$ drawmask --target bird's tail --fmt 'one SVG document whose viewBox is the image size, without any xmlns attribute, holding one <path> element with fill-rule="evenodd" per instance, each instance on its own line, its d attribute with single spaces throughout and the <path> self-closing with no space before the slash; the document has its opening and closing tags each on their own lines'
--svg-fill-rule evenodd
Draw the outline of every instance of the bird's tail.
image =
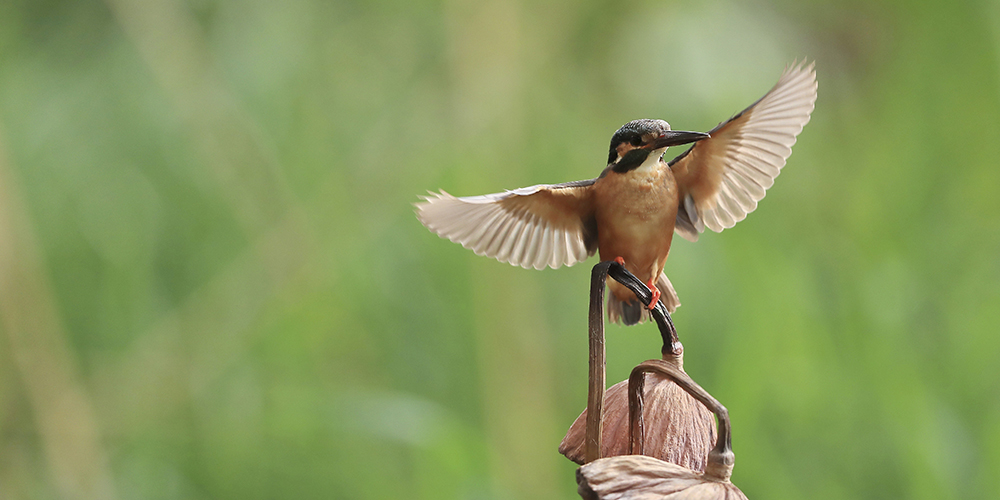
<svg viewBox="0 0 1000 500">
<path fill-rule="evenodd" d="M 628 302 L 619 300 L 611 293 L 607 293 L 607 309 L 608 319 L 612 322 L 632 325 L 646 321 L 649 317 L 649 310 L 636 298 Z M 655 283 L 661 294 L 660 299 L 669 312 L 673 313 L 680 304 L 679 299 L 671 283 L 662 272 Z"/>
</svg>

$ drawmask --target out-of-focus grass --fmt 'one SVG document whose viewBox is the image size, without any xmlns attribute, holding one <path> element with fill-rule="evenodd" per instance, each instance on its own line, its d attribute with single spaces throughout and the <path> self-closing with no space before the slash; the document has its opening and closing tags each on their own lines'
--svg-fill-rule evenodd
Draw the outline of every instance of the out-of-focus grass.
<svg viewBox="0 0 1000 500">
<path fill-rule="evenodd" d="M 411 214 L 416 195 L 437 187 L 462 195 L 592 177 L 601 170 L 609 135 L 628 119 L 660 116 L 681 129 L 706 130 L 759 97 L 795 57 L 815 59 L 820 83 L 818 106 L 782 176 L 757 211 L 736 227 L 693 244 L 678 239 L 667 269 L 685 305 L 674 316 L 686 347 L 686 369 L 730 408 L 738 462 L 733 479 L 751 498 L 990 498 L 1000 487 L 1000 341 L 994 328 L 1000 318 L 1000 142 L 1000 9 L 990 3 L 884 2 L 655 4 L 646 2 L 386 2 L 110 0 L 0 3 L 0 222 L 0 329 L 0 495 L 9 498 L 574 498 L 573 465 L 555 452 L 562 435 L 585 404 L 588 266 L 532 272 L 481 258 L 424 230 Z M 633 364 L 658 354 L 655 327 L 608 328 L 609 382 L 624 379 Z"/>
</svg>

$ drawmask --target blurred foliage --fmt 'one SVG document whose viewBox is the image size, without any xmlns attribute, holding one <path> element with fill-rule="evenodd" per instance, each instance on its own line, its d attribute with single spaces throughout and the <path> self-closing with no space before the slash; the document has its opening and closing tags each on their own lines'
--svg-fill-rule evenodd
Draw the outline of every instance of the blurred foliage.
<svg viewBox="0 0 1000 500">
<path fill-rule="evenodd" d="M 574 465 L 556 453 L 557 444 L 586 401 L 586 316 L 589 264 L 535 273 L 479 257 L 426 231 L 411 214 L 416 195 L 439 187 L 461 196 L 592 177 L 602 169 L 610 133 L 632 118 L 667 118 L 676 128 L 705 131 L 761 96 L 794 58 L 816 60 L 820 100 L 783 174 L 755 213 L 735 228 L 693 244 L 677 239 L 667 270 L 684 304 L 674 317 L 686 348 L 686 369 L 731 410 L 738 461 L 733 480 L 750 498 L 992 498 L 1000 488 L 1000 254 L 1000 4 L 994 2 L 805 2 L 389 1 L 7 0 L 0 10 L 0 329 L 0 498 L 81 498 L 575 498 Z M 608 329 L 609 383 L 624 379 L 632 365 L 659 354 L 654 325 Z"/>
</svg>

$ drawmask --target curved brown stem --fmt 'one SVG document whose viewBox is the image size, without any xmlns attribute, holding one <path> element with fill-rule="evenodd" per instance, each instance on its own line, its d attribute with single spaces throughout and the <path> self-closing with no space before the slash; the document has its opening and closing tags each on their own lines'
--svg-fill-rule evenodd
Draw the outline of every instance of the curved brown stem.
<svg viewBox="0 0 1000 500">
<path fill-rule="evenodd" d="M 629 406 L 629 454 L 636 455 L 640 455 L 644 454 L 644 444 L 645 432 L 643 414 L 645 375 L 646 371 L 640 370 L 638 366 L 630 374 L 628 386 Z"/>
<path fill-rule="evenodd" d="M 585 435 L 584 462 L 588 463 L 601 457 L 603 422 L 603 405 L 606 389 L 604 316 L 603 309 L 606 280 L 609 275 L 621 284 L 633 291 L 642 303 L 648 306 L 652 299 L 651 290 L 623 266 L 614 261 L 602 261 L 593 267 L 591 283 L 589 314 L 589 382 L 586 431 Z M 662 302 L 658 301 L 650 313 L 657 325 L 663 340 L 662 352 L 666 355 L 680 355 L 682 348 L 670 316 Z"/>
<path fill-rule="evenodd" d="M 705 475 L 726 481 L 731 473 L 734 457 L 731 447 L 731 425 L 727 409 L 678 367 L 664 360 L 649 360 L 640 364 L 633 369 L 629 378 L 630 442 L 630 454 L 643 454 L 644 426 L 642 411 L 645 374 L 652 372 L 659 373 L 669 378 L 689 394 L 704 405 L 717 416 L 718 424 L 718 435 L 715 447 L 709 454 Z"/>
<path fill-rule="evenodd" d="M 680 355 L 681 348 L 676 329 L 668 312 L 662 301 L 658 301 L 650 311 L 650 315 L 657 325 L 663 341 L 661 352 L 665 355 Z M 652 300 L 652 292 L 650 288 L 625 268 L 616 262 L 607 270 L 608 274 L 618 282 L 631 290 L 644 305 L 648 307 Z"/>
<path fill-rule="evenodd" d="M 609 269 L 612 264 L 617 265 L 614 261 L 604 261 L 594 266 L 592 273 L 589 314 L 589 382 L 584 460 L 587 464 L 601 457 L 603 422 L 603 405 L 606 388 L 605 353 L 605 340 L 603 310 L 605 284 Z"/>
</svg>

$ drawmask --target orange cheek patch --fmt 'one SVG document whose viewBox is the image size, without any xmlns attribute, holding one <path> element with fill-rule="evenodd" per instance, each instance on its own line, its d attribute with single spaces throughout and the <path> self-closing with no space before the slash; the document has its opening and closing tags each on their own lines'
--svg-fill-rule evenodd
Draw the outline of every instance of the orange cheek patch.
<svg viewBox="0 0 1000 500">
<path fill-rule="evenodd" d="M 630 151 L 636 148 L 627 142 L 623 142 L 616 147 L 616 150 L 618 155 L 618 159 L 620 159 L 629 151 Z"/>
</svg>

